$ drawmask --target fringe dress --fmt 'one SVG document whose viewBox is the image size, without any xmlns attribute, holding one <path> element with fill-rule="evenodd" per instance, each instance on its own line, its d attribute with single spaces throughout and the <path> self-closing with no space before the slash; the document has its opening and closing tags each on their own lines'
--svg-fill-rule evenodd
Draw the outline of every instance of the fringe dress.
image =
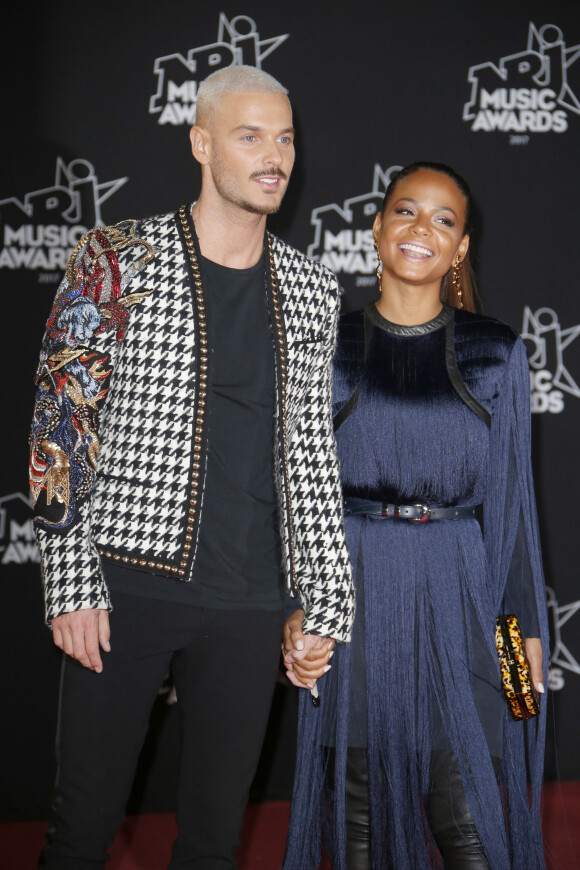
<svg viewBox="0 0 580 870">
<path fill-rule="evenodd" d="M 356 407 L 336 432 L 344 496 L 405 505 L 420 503 L 441 507 L 482 505 L 482 518 L 432 520 L 423 523 L 346 514 L 345 523 L 356 591 L 356 619 L 351 645 L 337 645 L 330 672 L 318 682 L 320 705 L 315 708 L 308 692 L 301 691 L 296 775 L 284 870 L 316 870 L 326 851 L 335 870 L 345 870 L 345 773 L 348 747 L 366 747 L 370 784 L 371 870 L 424 870 L 442 865 L 430 828 L 426 808 L 432 754 L 441 749 L 454 752 L 471 811 L 491 870 L 542 870 L 544 863 L 539 814 L 545 728 L 545 695 L 540 716 L 525 723 L 512 720 L 502 694 L 494 635 L 497 614 L 515 611 L 525 636 L 541 636 L 546 660 L 549 647 L 545 597 L 530 461 L 529 371 L 523 342 L 510 327 L 494 319 L 445 307 L 437 318 L 419 327 L 399 327 L 384 320 L 373 305 L 341 318 L 335 369 L 335 413 L 357 392 Z M 492 418 L 488 426 L 457 392 L 457 378 Z M 330 758 L 336 759 L 332 790 L 325 768 Z M 499 782 L 491 756 L 502 759 Z"/>
</svg>

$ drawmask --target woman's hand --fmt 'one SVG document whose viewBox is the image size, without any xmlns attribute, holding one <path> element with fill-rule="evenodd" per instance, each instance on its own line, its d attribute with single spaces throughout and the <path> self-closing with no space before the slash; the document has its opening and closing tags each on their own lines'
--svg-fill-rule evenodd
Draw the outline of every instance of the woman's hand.
<svg viewBox="0 0 580 870">
<path fill-rule="evenodd" d="M 304 611 L 300 609 L 294 612 L 286 621 L 284 625 L 282 650 L 289 680 L 296 686 L 304 688 L 313 689 L 317 679 L 330 669 L 329 660 L 333 654 L 334 640 L 316 635 L 303 634 L 302 627 Z"/>
<path fill-rule="evenodd" d="M 543 655 L 541 638 L 525 638 L 524 645 L 526 656 L 530 665 L 532 681 L 538 693 L 543 694 L 545 691 L 543 683 Z"/>
</svg>

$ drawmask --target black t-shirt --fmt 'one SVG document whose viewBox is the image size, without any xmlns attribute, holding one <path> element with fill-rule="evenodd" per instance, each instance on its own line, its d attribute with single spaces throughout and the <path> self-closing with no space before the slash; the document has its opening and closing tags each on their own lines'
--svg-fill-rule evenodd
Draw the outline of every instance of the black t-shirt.
<svg viewBox="0 0 580 870">
<path fill-rule="evenodd" d="M 191 581 L 187 583 L 104 562 L 105 579 L 112 591 L 176 602 L 223 609 L 245 608 L 274 609 L 281 607 L 282 589 L 273 466 L 275 388 L 273 340 L 266 303 L 265 255 L 250 269 L 231 269 L 201 258 L 202 279 L 207 300 L 212 380 L 208 398 L 208 464 L 203 497 L 199 541 Z"/>
</svg>

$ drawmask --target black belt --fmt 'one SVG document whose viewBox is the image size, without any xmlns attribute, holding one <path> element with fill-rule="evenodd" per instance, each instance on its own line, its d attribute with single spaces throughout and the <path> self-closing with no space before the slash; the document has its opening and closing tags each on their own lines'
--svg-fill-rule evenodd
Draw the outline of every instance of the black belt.
<svg viewBox="0 0 580 870">
<path fill-rule="evenodd" d="M 408 505 L 399 505 L 350 497 L 345 497 L 344 502 L 344 509 L 345 515 L 364 515 L 373 518 L 396 518 L 408 520 L 414 522 L 426 522 L 430 520 L 475 518 L 477 507 L 431 507 L 425 504 L 419 503 Z"/>
</svg>

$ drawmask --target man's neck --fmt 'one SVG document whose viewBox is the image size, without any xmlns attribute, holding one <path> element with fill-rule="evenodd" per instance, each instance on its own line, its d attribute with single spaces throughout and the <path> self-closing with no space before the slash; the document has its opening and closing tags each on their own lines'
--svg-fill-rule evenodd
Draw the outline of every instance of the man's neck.
<svg viewBox="0 0 580 870">
<path fill-rule="evenodd" d="M 239 269 L 250 268 L 258 262 L 262 254 L 266 221 L 266 215 L 253 214 L 225 201 L 207 202 L 202 195 L 194 206 L 192 212 L 193 217 L 202 255 L 211 261 L 230 268 Z"/>
</svg>

